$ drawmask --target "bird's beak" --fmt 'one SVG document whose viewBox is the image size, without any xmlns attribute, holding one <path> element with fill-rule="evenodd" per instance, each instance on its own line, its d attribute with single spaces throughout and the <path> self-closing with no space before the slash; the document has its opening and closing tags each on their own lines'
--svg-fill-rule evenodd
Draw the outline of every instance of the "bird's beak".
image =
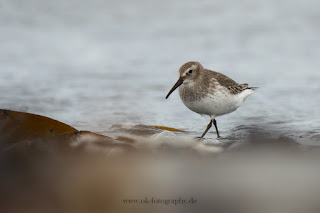
<svg viewBox="0 0 320 213">
<path fill-rule="evenodd" d="M 171 94 L 171 93 L 175 90 L 183 83 L 183 79 L 180 77 L 179 79 L 169 92 L 166 97 L 166 100 Z"/>
</svg>

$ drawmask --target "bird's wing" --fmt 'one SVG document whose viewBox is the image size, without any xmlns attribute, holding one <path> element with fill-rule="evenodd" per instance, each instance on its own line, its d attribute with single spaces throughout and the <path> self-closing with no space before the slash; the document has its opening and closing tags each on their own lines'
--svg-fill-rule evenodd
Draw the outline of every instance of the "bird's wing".
<svg viewBox="0 0 320 213">
<path fill-rule="evenodd" d="M 237 94 L 243 91 L 244 90 L 249 88 L 248 85 L 249 84 L 239 84 L 235 82 L 235 81 L 221 73 L 213 71 L 210 70 L 213 78 L 215 78 L 221 86 L 225 87 L 233 94 Z"/>
</svg>

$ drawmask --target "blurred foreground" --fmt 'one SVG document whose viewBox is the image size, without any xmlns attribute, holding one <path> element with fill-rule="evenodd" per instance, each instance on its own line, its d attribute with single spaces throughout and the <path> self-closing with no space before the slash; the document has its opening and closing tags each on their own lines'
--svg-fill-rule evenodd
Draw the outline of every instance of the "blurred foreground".
<svg viewBox="0 0 320 213">
<path fill-rule="evenodd" d="M 0 212 L 78 212 L 189 212 L 282 212 L 320 212 L 320 169 L 318 165 L 320 161 L 320 151 L 318 147 L 301 145 L 286 137 L 275 138 L 267 137 L 266 132 L 253 130 L 244 141 L 235 143 L 222 140 L 208 144 L 177 134 L 177 130 L 164 127 L 144 127 L 145 131 L 140 133 L 140 137 L 119 137 L 115 139 L 85 131 L 78 131 L 72 127 L 51 119 L 40 116 L 6 110 L 0 110 L 0 137 L 1 141 L 0 170 Z M 134 126 L 126 126 L 127 131 L 136 131 Z M 182 204 L 181 200 L 189 201 Z"/>
</svg>

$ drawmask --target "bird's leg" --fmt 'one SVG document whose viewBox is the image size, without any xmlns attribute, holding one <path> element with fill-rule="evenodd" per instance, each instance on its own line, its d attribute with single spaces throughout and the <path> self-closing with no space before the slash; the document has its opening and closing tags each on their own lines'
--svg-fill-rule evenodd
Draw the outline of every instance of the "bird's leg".
<svg viewBox="0 0 320 213">
<path fill-rule="evenodd" d="M 212 122 L 213 122 L 211 119 L 206 129 L 200 138 L 202 139 L 208 131 L 212 126 Z"/>
<path fill-rule="evenodd" d="M 221 138 L 220 137 L 218 129 L 216 120 L 214 118 L 213 123 L 214 125 L 216 130 L 217 136 L 217 138 Z"/>
</svg>

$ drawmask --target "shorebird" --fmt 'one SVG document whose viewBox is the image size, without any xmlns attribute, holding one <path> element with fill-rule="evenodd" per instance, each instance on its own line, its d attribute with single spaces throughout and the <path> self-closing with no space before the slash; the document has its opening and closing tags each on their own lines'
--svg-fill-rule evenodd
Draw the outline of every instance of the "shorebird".
<svg viewBox="0 0 320 213">
<path fill-rule="evenodd" d="M 191 61 L 182 65 L 179 70 L 179 79 L 168 93 L 166 99 L 179 87 L 179 94 L 182 101 L 190 110 L 202 115 L 207 115 L 211 117 L 211 119 L 206 129 L 200 138 L 203 138 L 214 123 L 218 139 L 220 137 L 215 117 L 233 112 L 245 101 L 247 97 L 255 92 L 255 87 L 248 87 L 248 84 L 239 84 L 230 78 L 221 73 L 205 69 L 199 62 Z"/>
</svg>

